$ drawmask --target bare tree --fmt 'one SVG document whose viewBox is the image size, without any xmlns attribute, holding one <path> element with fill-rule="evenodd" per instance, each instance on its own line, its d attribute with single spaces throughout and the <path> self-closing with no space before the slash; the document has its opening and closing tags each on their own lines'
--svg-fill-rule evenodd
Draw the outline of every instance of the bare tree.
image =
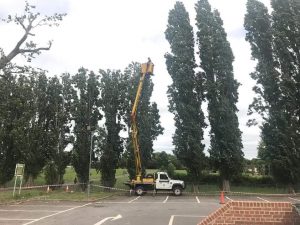
<svg viewBox="0 0 300 225">
<path fill-rule="evenodd" d="M 13 22 L 22 27 L 24 31 L 23 35 L 9 54 L 5 56 L 4 50 L 0 49 L 1 56 L 0 57 L 0 69 L 3 69 L 13 58 L 19 54 L 23 55 L 29 63 L 35 55 L 39 55 L 42 51 L 50 50 L 52 43 L 52 39 L 48 42 L 47 46 L 39 47 L 38 44 L 31 40 L 30 41 L 30 36 L 35 36 L 34 32 L 37 27 L 46 26 L 52 27 L 53 26 L 58 26 L 60 22 L 66 14 L 62 14 L 56 13 L 52 16 L 42 15 L 38 12 L 34 12 L 35 6 L 28 3 L 28 1 L 25 1 L 25 10 L 23 15 L 17 15 L 13 16 L 9 15 L 7 19 L 2 19 L 2 21 L 9 23 Z"/>
</svg>

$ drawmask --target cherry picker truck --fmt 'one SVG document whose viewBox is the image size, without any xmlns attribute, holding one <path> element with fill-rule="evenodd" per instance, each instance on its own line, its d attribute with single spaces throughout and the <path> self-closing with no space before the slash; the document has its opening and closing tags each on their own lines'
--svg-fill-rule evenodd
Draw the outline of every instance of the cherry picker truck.
<svg viewBox="0 0 300 225">
<path fill-rule="evenodd" d="M 141 74 L 134 103 L 132 108 L 131 117 L 131 136 L 133 147 L 135 160 L 136 174 L 134 179 L 124 184 L 128 185 L 132 190 L 134 190 L 136 195 L 140 196 L 144 194 L 149 190 L 156 191 L 154 192 L 161 191 L 173 191 L 174 195 L 178 196 L 182 194 L 182 190 L 186 187 L 185 186 L 184 182 L 180 180 L 171 180 L 166 172 L 157 172 L 153 174 L 149 174 L 144 177 L 142 175 L 142 167 L 140 149 L 138 137 L 138 128 L 136 118 L 137 113 L 137 109 L 139 104 L 144 82 L 150 75 L 153 75 L 154 65 L 148 57 L 148 62 L 141 64 Z"/>
</svg>

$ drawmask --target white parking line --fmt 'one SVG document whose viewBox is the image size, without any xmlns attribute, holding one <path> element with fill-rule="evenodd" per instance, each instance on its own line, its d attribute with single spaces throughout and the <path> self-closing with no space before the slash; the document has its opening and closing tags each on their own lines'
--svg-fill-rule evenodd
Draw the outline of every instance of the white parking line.
<svg viewBox="0 0 300 225">
<path fill-rule="evenodd" d="M 31 221 L 35 219 L 20 219 L 22 218 L 18 219 L 6 218 L 0 218 L 0 221 Z"/>
<path fill-rule="evenodd" d="M 197 203 L 200 203 L 200 201 L 198 197 L 196 195 L 196 199 Z"/>
<path fill-rule="evenodd" d="M 176 217 L 183 217 L 190 218 L 188 217 L 193 218 L 205 218 L 208 216 L 204 216 L 190 215 L 172 215 L 170 218 L 168 225 L 173 225 L 174 219 Z"/>
<path fill-rule="evenodd" d="M 166 203 L 169 197 L 168 195 L 165 200 L 164 199 L 163 203 Z"/>
<path fill-rule="evenodd" d="M 101 202 L 96 202 L 96 204 L 127 204 L 132 203 L 130 202 L 137 200 L 135 199 L 132 200 L 128 202 L 109 202 L 105 201 Z M 179 204 L 177 203 L 184 204 L 197 204 L 193 201 L 188 202 L 186 201 L 168 201 L 165 203 L 170 204 Z M 154 202 L 153 200 L 153 202 L 149 201 L 140 201 L 136 202 L 133 203 L 137 204 L 163 204 L 163 202 L 161 201 Z M 208 202 L 205 204 L 216 204 L 213 202 Z"/>
<path fill-rule="evenodd" d="M 139 199 L 141 196 L 139 196 L 134 199 L 128 202 L 129 203 L 131 203 Z"/>
<path fill-rule="evenodd" d="M 300 200 L 298 199 L 296 199 L 291 197 L 287 197 L 290 199 L 295 201 L 299 201 L 300 203 Z"/>
<path fill-rule="evenodd" d="M 271 202 L 267 200 L 260 197 L 256 197 L 259 199 L 266 202 Z"/>
<path fill-rule="evenodd" d="M 225 198 L 231 201 L 232 201 L 234 200 L 226 196 Z"/>
<path fill-rule="evenodd" d="M 49 213 L 57 212 L 61 212 L 57 210 L 12 210 L 0 209 L 0 212 L 51 212 Z"/>
<path fill-rule="evenodd" d="M 60 211 L 56 213 L 46 216 L 42 217 L 38 219 L 34 219 L 33 221 L 23 224 L 24 225 L 28 225 L 39 221 L 50 217 L 64 213 L 75 209 L 84 207 L 93 203 L 88 203 L 83 205 L 82 205 L 71 208 L 66 210 Z"/>
<path fill-rule="evenodd" d="M 13 205 L 9 205 L 9 207 L 51 207 L 64 208 L 68 208 L 73 206 L 75 205 L 58 205 L 38 204 L 37 205 L 31 204 L 22 204 L 24 205 L 20 204 L 22 205 L 18 204 L 11 204 Z"/>
</svg>

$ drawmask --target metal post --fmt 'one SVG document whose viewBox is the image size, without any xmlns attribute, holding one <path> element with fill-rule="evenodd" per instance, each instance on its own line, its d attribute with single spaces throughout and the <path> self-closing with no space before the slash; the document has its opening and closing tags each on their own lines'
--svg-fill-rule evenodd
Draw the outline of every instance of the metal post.
<svg viewBox="0 0 300 225">
<path fill-rule="evenodd" d="M 15 180 L 13 192 L 13 198 L 15 196 L 15 192 L 16 186 L 17 176 L 15 176 Z"/>
<path fill-rule="evenodd" d="M 20 196 L 22 186 L 23 176 L 21 176 L 20 179 L 19 194 Z"/>
<path fill-rule="evenodd" d="M 88 198 L 89 200 L 90 192 L 90 180 L 91 166 L 91 162 L 92 148 L 92 141 L 93 135 L 91 130 L 90 134 L 91 138 L 90 136 L 90 145 L 89 160 L 89 169 L 88 184 Z"/>
</svg>

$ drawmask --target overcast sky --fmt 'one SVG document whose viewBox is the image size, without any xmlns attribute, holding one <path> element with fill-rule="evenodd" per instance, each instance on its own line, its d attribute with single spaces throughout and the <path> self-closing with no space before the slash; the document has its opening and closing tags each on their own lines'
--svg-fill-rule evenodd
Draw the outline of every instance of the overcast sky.
<svg viewBox="0 0 300 225">
<path fill-rule="evenodd" d="M 66 0 L 29 0 L 30 4 L 35 4 L 40 13 L 50 15 L 57 12 L 68 14 L 58 28 L 48 28 L 37 31 L 35 39 L 42 45 L 46 45 L 48 40 L 54 40 L 51 50 L 43 53 L 34 60 L 32 65 L 48 70 L 50 75 L 59 75 L 64 72 L 74 73 L 82 66 L 91 70 L 98 71 L 98 69 L 123 69 L 132 61 L 147 62 L 147 57 L 151 57 L 155 65 L 154 88 L 152 100 L 157 102 L 160 113 L 162 126 L 165 128 L 164 135 L 159 136 L 154 145 L 154 150 L 171 152 L 173 148 L 172 137 L 175 129 L 172 114 L 168 112 L 167 86 L 172 82 L 166 68 L 164 54 L 169 51 L 169 45 L 164 36 L 167 24 L 169 10 L 173 8 L 176 1 L 171 0 Z M 250 46 L 245 40 L 245 33 L 243 25 L 246 8 L 246 0 L 210 0 L 212 7 L 219 10 L 235 57 L 234 68 L 235 77 L 241 84 L 239 91 L 238 114 L 244 149 L 245 157 L 249 159 L 256 157 L 260 131 L 258 127 L 247 127 L 246 123 L 249 118 L 247 114 L 248 105 L 252 102 L 253 94 L 252 88 L 255 83 L 249 76 L 255 65 L 251 58 Z M 7 55 L 22 35 L 22 28 L 12 24 L 6 24 L 2 22 L 0 26 L 0 47 L 2 47 Z M 6 18 L 8 14 L 22 13 L 25 4 L 23 0 L 0 0 L 0 18 Z M 194 6 L 197 0 L 184 0 L 183 2 L 190 15 L 190 19 L 195 31 L 195 13 Z M 205 133 L 205 146 L 209 146 L 208 128 Z M 18 56 L 13 62 L 24 63 L 25 59 Z M 270 0 L 261 0 L 268 6 Z"/>
</svg>

